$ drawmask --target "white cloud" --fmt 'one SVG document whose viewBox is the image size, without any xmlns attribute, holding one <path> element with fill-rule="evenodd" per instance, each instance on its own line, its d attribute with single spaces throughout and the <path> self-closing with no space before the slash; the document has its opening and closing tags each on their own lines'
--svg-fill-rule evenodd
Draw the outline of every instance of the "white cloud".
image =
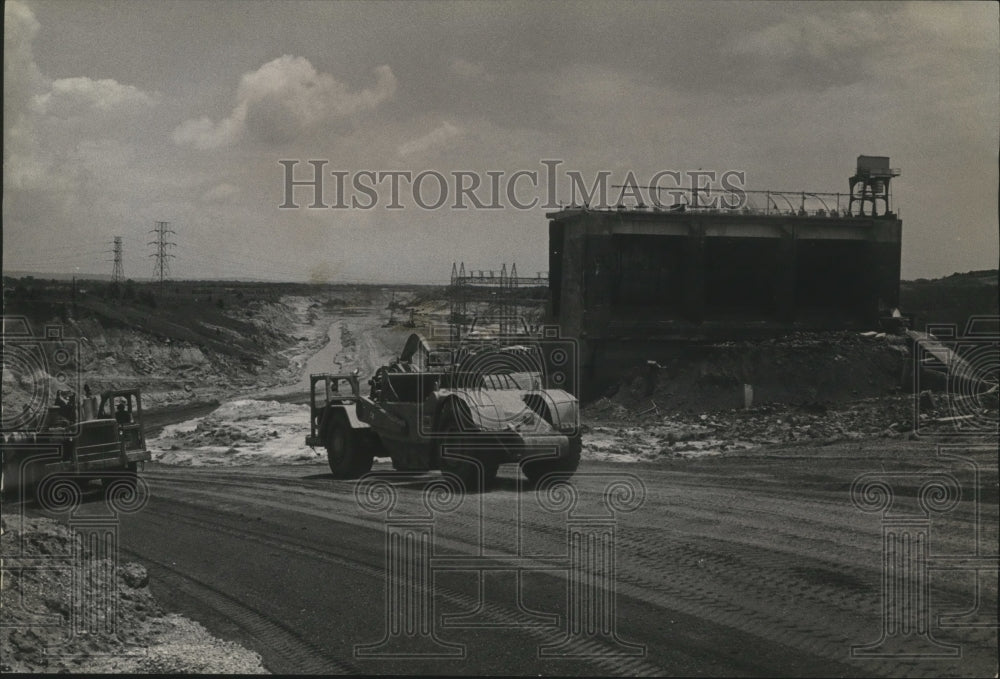
<svg viewBox="0 0 1000 679">
<path fill-rule="evenodd" d="M 729 49 L 736 54 L 769 58 L 789 59 L 804 56 L 821 59 L 834 57 L 842 50 L 867 48 L 879 41 L 882 37 L 878 18 L 863 10 L 855 10 L 826 17 L 815 14 L 794 14 L 779 22 L 738 37 Z"/>
<path fill-rule="evenodd" d="M 401 156 L 407 156 L 426 151 L 443 143 L 461 136 L 465 133 L 463 129 L 445 121 L 442 124 L 426 134 L 402 144 L 398 147 L 398 154 Z"/>
<path fill-rule="evenodd" d="M 112 79 L 95 80 L 88 77 L 74 77 L 55 80 L 51 84 L 49 90 L 33 97 L 32 107 L 35 112 L 64 118 L 80 115 L 92 110 L 103 113 L 118 112 L 133 112 L 139 109 L 154 106 L 158 99 L 158 95 L 145 92 L 135 86 L 121 84 Z"/>
<path fill-rule="evenodd" d="M 230 183 L 224 182 L 215 186 L 203 194 L 201 198 L 202 202 L 227 202 L 236 196 L 240 193 L 240 188 Z"/>
<path fill-rule="evenodd" d="M 241 103 L 230 116 L 216 123 L 206 116 L 186 121 L 176 128 L 173 133 L 173 141 L 180 146 L 189 146 L 201 150 L 206 150 L 231 145 L 242 133 L 244 128 L 246 113 L 246 105 Z"/>
<path fill-rule="evenodd" d="M 230 115 L 216 123 L 207 117 L 185 121 L 174 131 L 173 138 L 178 145 L 209 149 L 230 145 L 248 131 L 257 139 L 267 142 L 289 141 L 322 124 L 374 108 L 394 95 L 397 83 L 389 65 L 375 68 L 375 83 L 369 88 L 353 92 L 343 83 L 326 73 L 319 73 L 306 58 L 284 55 L 243 76 L 237 91 L 237 103 Z"/>
<path fill-rule="evenodd" d="M 18 255 L 38 249 L 37 243 L 59 238 L 69 243 L 79 234 L 82 242 L 93 242 L 95 233 L 83 234 L 94 223 L 110 229 L 120 227 L 121 202 L 134 193 L 137 182 L 147 175 L 135 172 L 135 145 L 123 137 L 124 119 L 158 104 L 159 95 L 112 79 L 96 79 L 85 76 L 51 79 L 40 70 L 35 59 L 33 41 L 41 28 L 29 6 L 14 1 L 5 3 L 4 84 L 4 224 L 4 261 L 18 262 Z"/>
<path fill-rule="evenodd" d="M 5 118 L 11 112 L 22 113 L 33 91 L 39 84 L 42 79 L 35 62 L 32 50 L 32 43 L 39 29 L 39 24 L 29 8 L 17 1 L 4 3 L 4 80 Z M 10 125 L 8 120 L 5 126 Z"/>
</svg>

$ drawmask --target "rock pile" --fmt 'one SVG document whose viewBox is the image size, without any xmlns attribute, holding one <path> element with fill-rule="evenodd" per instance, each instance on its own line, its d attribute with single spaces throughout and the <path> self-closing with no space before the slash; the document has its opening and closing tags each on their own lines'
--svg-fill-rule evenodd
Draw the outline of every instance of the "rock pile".
<svg viewBox="0 0 1000 679">
<path fill-rule="evenodd" d="M 258 655 L 233 643 L 214 638 L 201 625 L 175 614 L 167 614 L 149 591 L 149 573 L 138 563 L 113 564 L 109 559 L 74 558 L 73 542 L 79 539 L 69 528 L 48 519 L 9 517 L 4 513 L 1 543 L 5 567 L 0 598 L 0 673 L 54 672 L 59 673 L 266 673 Z M 118 603 L 113 629 L 85 625 L 74 634 L 70 630 L 74 615 L 107 615 L 99 609 L 102 596 Z M 114 590 L 101 588 L 103 573 L 114 577 Z M 74 597 L 73 586 L 94 587 Z M 98 600 L 98 612 L 81 608 Z"/>
</svg>

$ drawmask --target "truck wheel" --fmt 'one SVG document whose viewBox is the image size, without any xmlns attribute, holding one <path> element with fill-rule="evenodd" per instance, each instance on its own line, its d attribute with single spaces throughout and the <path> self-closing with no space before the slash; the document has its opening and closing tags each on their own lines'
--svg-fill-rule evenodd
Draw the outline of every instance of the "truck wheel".
<svg viewBox="0 0 1000 679">
<path fill-rule="evenodd" d="M 53 472 L 39 477 L 34 480 L 30 488 L 35 501 L 43 508 L 57 511 L 74 506 L 83 501 L 87 489 L 86 482 L 77 477 L 58 472 Z"/>
<path fill-rule="evenodd" d="M 569 453 L 564 457 L 552 459 L 528 460 L 521 463 L 521 471 L 529 480 L 536 483 L 545 475 L 551 473 L 573 474 L 578 468 L 580 461 L 580 447 L 571 445 Z"/>
<path fill-rule="evenodd" d="M 483 490 L 493 484 L 498 473 L 498 464 L 469 460 L 450 457 L 442 457 L 441 462 L 441 472 L 450 473 L 458 477 L 467 491 Z"/>
<path fill-rule="evenodd" d="M 458 423 L 450 417 L 442 426 L 442 433 L 451 435 L 441 439 L 438 445 L 439 449 L 437 454 L 441 471 L 453 474 L 459 478 L 467 491 L 475 491 L 484 489 L 493 483 L 498 473 L 498 463 L 491 462 L 484 460 L 475 460 L 452 456 L 451 453 L 462 453 L 460 434 L 462 430 Z M 448 454 L 444 454 L 446 445 Z"/>
<path fill-rule="evenodd" d="M 118 471 L 114 476 L 108 476 L 101 479 L 102 486 L 105 491 L 109 490 L 113 482 L 117 481 L 130 487 L 133 491 L 137 489 L 138 481 L 138 463 L 131 463 L 123 470 Z"/>
<path fill-rule="evenodd" d="M 359 449 L 357 438 L 352 430 L 342 422 L 336 422 L 333 426 L 327 441 L 327 448 L 328 464 L 335 479 L 353 479 L 359 477 L 372 469 L 373 457 L 372 452 L 366 452 Z"/>
<path fill-rule="evenodd" d="M 484 463 L 484 481 L 487 487 L 493 485 L 498 474 L 499 464 L 497 463 L 488 464 Z"/>
</svg>

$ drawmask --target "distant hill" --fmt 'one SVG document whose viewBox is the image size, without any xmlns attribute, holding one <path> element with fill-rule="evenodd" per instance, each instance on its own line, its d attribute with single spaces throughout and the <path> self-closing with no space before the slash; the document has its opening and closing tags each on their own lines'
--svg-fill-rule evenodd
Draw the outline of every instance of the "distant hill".
<svg viewBox="0 0 1000 679">
<path fill-rule="evenodd" d="M 31 277 L 41 280 L 64 280 L 68 281 L 74 278 L 78 280 L 95 280 L 110 281 L 112 277 L 107 274 L 100 274 L 84 273 L 74 274 L 47 272 L 12 270 L 3 269 L 3 277 L 18 278 Z"/>
<path fill-rule="evenodd" d="M 999 315 L 1000 270 L 993 269 L 958 273 L 936 279 L 921 279 L 900 282 L 900 305 L 902 313 L 914 316 L 913 328 L 920 331 L 929 323 L 953 323 L 959 326 L 960 333 L 969 317 L 975 315 Z"/>
<path fill-rule="evenodd" d="M 111 281 L 113 276 L 106 274 L 100 274 L 86 273 L 72 274 L 52 272 L 5 270 L 3 272 L 4 277 L 17 278 L 31 277 L 41 280 L 69 281 L 73 279 L 82 280 L 90 280 Z M 253 278 L 255 277 L 225 277 L 223 278 L 210 278 L 204 280 L 211 281 L 261 282 L 283 283 L 287 281 Z M 135 277 L 136 282 L 149 282 L 150 278 L 145 275 Z"/>
<path fill-rule="evenodd" d="M 900 282 L 900 310 L 913 317 L 913 329 L 921 330 L 929 323 L 953 323 L 963 327 L 971 315 L 1000 315 L 998 292 L 1000 288 L 1000 271 L 994 269 L 957 273 L 937 279 L 919 279 Z M 309 294 L 313 286 L 301 283 L 285 283 L 228 279 L 211 279 L 202 282 L 211 285 L 227 282 L 237 285 L 253 284 L 261 289 L 295 291 L 295 294 Z M 16 279 L 31 275 L 37 280 L 69 281 L 73 275 L 47 272 L 5 271 L 3 273 L 5 279 Z M 341 283 L 347 286 L 398 288 L 415 288 L 424 286 L 396 284 L 359 284 Z M 75 277 L 80 280 L 109 281 L 108 275 L 80 274 Z M 200 284 L 195 281 L 171 281 L 168 285 L 186 290 L 191 286 Z M 153 284 L 144 279 L 136 281 L 136 289 L 153 288 Z M 314 290 L 325 290 L 327 286 L 319 285 Z"/>
</svg>

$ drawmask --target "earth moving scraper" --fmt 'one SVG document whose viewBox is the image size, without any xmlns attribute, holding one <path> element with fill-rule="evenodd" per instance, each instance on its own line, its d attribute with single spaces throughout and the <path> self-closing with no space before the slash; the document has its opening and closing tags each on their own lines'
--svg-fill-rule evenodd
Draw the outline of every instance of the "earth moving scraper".
<svg viewBox="0 0 1000 679">
<path fill-rule="evenodd" d="M 456 475 L 468 490 L 483 489 L 495 479 L 500 463 L 516 463 L 532 482 L 551 472 L 572 473 L 578 468 L 581 448 L 578 399 L 562 387 L 575 383 L 570 374 L 576 364 L 573 341 L 558 338 L 557 332 L 539 337 L 518 336 L 514 339 L 472 337 L 443 349 L 434 349 L 422 335 L 412 333 L 398 359 L 378 369 L 369 381 L 370 395 L 362 396 L 358 374 L 311 374 L 311 426 L 306 445 L 326 447 L 331 472 L 338 479 L 357 478 L 371 469 L 374 457 L 390 457 L 396 471 L 421 471 L 437 469 Z"/>
</svg>

